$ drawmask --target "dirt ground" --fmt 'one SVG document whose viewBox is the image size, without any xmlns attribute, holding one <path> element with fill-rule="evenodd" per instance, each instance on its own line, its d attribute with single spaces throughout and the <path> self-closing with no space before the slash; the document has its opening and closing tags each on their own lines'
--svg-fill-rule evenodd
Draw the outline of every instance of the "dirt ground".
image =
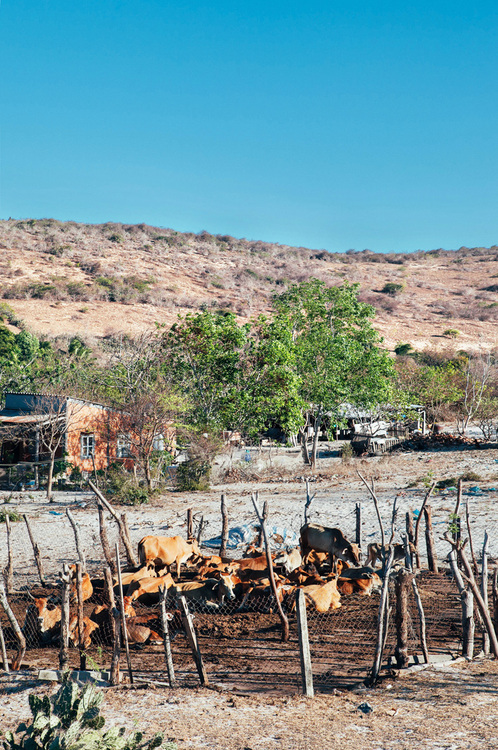
<svg viewBox="0 0 498 750">
<path fill-rule="evenodd" d="M 308 699 L 298 695 L 283 697 L 254 697 L 199 688 L 190 690 L 148 689 L 107 689 L 103 712 L 107 726 L 122 725 L 131 730 L 138 725 L 150 733 L 160 731 L 181 750 L 268 750 L 272 748 L 286 750 L 321 750 L 325 747 L 358 750 L 465 750 L 469 749 L 495 750 L 498 745 L 498 662 L 483 658 L 472 663 L 459 662 L 387 679 L 376 689 L 357 688 L 350 691 Z M 27 675 L 18 680 L 0 677 L 0 727 L 2 731 L 29 716 L 28 695 L 31 690 L 50 693 L 55 689 L 48 684 L 38 685 Z M 366 703 L 372 710 L 366 714 L 358 707 Z"/>
<path fill-rule="evenodd" d="M 498 747 L 498 662 L 485 658 L 469 663 L 459 661 L 431 666 L 419 672 L 388 675 L 376 689 L 367 689 L 359 682 L 350 689 L 306 699 L 292 690 L 286 695 L 244 694 L 244 690 L 185 688 L 174 691 L 161 687 L 107 689 L 104 712 L 108 725 L 122 724 L 131 729 L 140 724 L 148 732 L 160 730 L 182 750 L 188 748 L 268 750 L 272 748 L 311 750 L 322 748 L 398 750 L 420 748 L 431 750 L 494 749 Z M 311 506 L 310 520 L 341 526 L 350 537 L 354 534 L 354 503 L 363 504 L 363 537 L 365 543 L 378 537 L 374 508 L 356 473 L 357 468 L 367 477 L 375 477 L 383 519 L 388 525 L 394 497 L 398 496 L 401 511 L 396 522 L 397 534 L 404 528 L 404 512 L 419 508 L 429 480 L 444 479 L 473 471 L 474 479 L 465 483 L 465 490 L 478 486 L 480 493 L 463 495 L 469 505 L 471 524 L 478 556 L 485 528 L 490 535 L 491 566 L 498 555 L 498 448 L 402 453 L 343 464 L 332 448 L 322 452 L 316 477 L 309 487 L 317 494 Z M 228 467 L 241 472 L 237 482 L 219 482 L 211 491 L 194 495 L 171 492 L 154 499 L 150 505 L 126 509 L 134 543 L 147 533 L 184 534 L 186 509 L 191 506 L 209 522 L 203 538 L 217 537 L 220 530 L 220 493 L 226 493 L 231 526 L 254 522 L 250 493 L 258 490 L 260 504 L 268 499 L 270 510 L 269 523 L 295 534 L 302 522 L 305 497 L 305 472 L 297 454 L 275 449 L 270 457 L 253 451 L 250 462 L 244 461 L 244 454 L 225 456 L 217 471 L 221 478 Z M 3 493 L 1 497 L 11 510 L 29 513 L 49 577 L 55 575 L 63 561 L 75 561 L 74 537 L 64 510 L 70 506 L 79 524 L 88 564 L 97 569 L 102 559 L 94 501 L 88 493 L 57 493 L 56 502 L 48 505 L 41 492 Z M 0 678 L 0 729 L 4 731 L 29 715 L 28 696 L 30 691 L 54 691 L 51 685 L 35 682 L 34 673 L 25 672 L 16 679 L 3 674 Z M 12 540 L 16 563 L 16 582 L 37 581 L 25 524 L 13 523 Z M 454 507 L 455 491 L 451 489 L 433 496 L 432 503 L 438 553 L 442 559 L 449 549 L 442 536 Z M 5 534 L 0 527 L 0 564 L 5 562 Z M 366 702 L 373 710 L 365 714 L 357 707 Z M 110 526 L 111 543 L 116 531 Z"/>
</svg>

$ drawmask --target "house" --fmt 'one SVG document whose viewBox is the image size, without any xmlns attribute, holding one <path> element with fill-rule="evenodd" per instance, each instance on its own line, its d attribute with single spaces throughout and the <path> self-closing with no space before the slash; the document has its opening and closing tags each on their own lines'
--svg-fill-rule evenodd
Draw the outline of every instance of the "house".
<svg viewBox="0 0 498 750">
<path fill-rule="evenodd" d="M 0 412 L 0 463 L 8 466 L 22 464 L 48 464 L 53 456 L 55 460 L 64 459 L 84 474 L 107 468 L 114 462 L 122 462 L 128 470 L 134 468 L 137 455 L 136 447 L 137 441 L 127 413 L 99 404 L 69 396 L 34 393 L 22 393 L 6 392 L 5 397 L 5 407 Z M 167 426 L 161 433 L 154 435 L 153 450 L 166 450 L 171 429 Z"/>
</svg>

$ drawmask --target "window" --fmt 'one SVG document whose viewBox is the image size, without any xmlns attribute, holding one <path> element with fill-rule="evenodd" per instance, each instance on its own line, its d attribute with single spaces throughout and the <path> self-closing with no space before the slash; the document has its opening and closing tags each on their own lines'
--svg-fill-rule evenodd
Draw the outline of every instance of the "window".
<svg viewBox="0 0 498 750">
<path fill-rule="evenodd" d="M 117 458 L 126 458 L 132 456 L 131 445 L 131 441 L 129 436 L 125 434 L 120 434 L 122 435 L 118 435 L 117 442 Z"/>
<path fill-rule="evenodd" d="M 84 459 L 90 458 L 95 455 L 95 434 L 81 434 L 80 440 L 81 442 L 81 458 Z"/>
</svg>

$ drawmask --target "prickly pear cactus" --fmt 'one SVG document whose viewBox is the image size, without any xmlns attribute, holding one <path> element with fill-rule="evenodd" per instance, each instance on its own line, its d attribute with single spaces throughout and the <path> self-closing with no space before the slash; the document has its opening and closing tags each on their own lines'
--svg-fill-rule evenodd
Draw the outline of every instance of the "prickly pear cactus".
<svg viewBox="0 0 498 750">
<path fill-rule="evenodd" d="M 135 732 L 126 736 L 124 728 L 113 727 L 104 732 L 103 727 L 106 720 L 99 714 L 103 699 L 103 693 L 90 684 L 81 689 L 74 683 L 67 681 L 50 699 L 47 695 L 41 698 L 34 694 L 29 695 L 29 703 L 32 715 L 32 723 L 21 723 L 14 732 L 7 732 L 2 740 L 3 750 L 154 750 L 163 744 L 163 737 L 160 733 L 145 742 L 141 732 Z M 166 750 L 175 750 L 175 746 L 168 743 Z"/>
</svg>

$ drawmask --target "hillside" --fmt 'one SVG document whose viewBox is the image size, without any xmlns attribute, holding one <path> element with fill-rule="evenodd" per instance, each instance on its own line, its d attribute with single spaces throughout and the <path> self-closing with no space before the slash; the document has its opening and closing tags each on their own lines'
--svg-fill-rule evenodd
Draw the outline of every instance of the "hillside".
<svg viewBox="0 0 498 750">
<path fill-rule="evenodd" d="M 1 296 L 34 333 L 60 337 L 79 335 L 91 341 L 124 332 L 135 334 L 158 323 L 170 324 L 180 315 L 206 307 L 231 309 L 244 319 L 269 311 L 271 295 L 313 275 L 331 285 L 347 281 L 360 283 L 362 299 L 378 309 L 375 324 L 391 350 L 398 342 L 410 342 L 415 349 L 483 346 L 489 348 L 497 346 L 498 296 L 498 248 L 461 248 L 456 251 L 438 250 L 408 254 L 377 254 L 366 251 L 343 254 L 240 239 L 222 235 L 182 233 L 173 230 L 140 225 L 105 224 L 93 225 L 47 220 L 10 220 L 0 222 L 0 260 Z M 389 283 L 401 286 L 394 295 L 380 291 Z M 444 333 L 450 328 L 459 332 L 454 339 Z"/>
</svg>

